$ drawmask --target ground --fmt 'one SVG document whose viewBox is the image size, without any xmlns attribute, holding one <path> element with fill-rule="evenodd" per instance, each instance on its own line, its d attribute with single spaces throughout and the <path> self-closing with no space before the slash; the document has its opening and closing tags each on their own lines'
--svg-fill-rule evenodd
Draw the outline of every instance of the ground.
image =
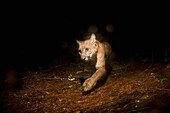
<svg viewBox="0 0 170 113">
<path fill-rule="evenodd" d="M 79 113 L 88 112 L 86 113 L 95 112 L 127 112 L 136 113 L 134 112 L 143 113 L 155 113 L 168 112 L 169 108 L 170 84 L 169 80 L 170 76 L 170 66 L 167 64 L 159 62 L 150 61 L 136 57 L 129 60 L 125 62 L 117 61 L 111 63 L 112 69 L 108 76 L 106 82 L 100 86 L 90 93 L 85 95 L 82 94 L 80 79 L 83 78 L 87 78 L 91 73 L 90 69 L 88 65 L 81 62 L 72 63 L 52 66 L 44 69 L 35 70 L 27 72 L 24 77 L 20 78 L 18 82 L 19 82 L 20 86 L 19 88 L 10 88 L 2 90 L 0 95 L 1 103 L 1 112 L 4 113 L 34 113 L 32 112 L 41 113 L 46 113 L 69 112 Z"/>
</svg>

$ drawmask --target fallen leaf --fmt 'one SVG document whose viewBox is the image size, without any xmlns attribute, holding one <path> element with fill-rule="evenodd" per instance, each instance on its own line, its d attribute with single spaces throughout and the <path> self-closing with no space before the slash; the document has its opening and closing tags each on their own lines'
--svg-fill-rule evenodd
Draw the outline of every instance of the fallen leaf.
<svg viewBox="0 0 170 113">
<path fill-rule="evenodd" d="M 85 68 L 84 70 L 85 72 L 89 72 L 88 69 Z"/>
<path fill-rule="evenodd" d="M 70 77 L 68 78 L 72 77 L 72 75 L 71 73 L 68 77 Z"/>
<path fill-rule="evenodd" d="M 46 92 L 46 94 L 51 94 L 48 92 Z"/>
<path fill-rule="evenodd" d="M 84 71 L 77 71 L 76 74 L 82 73 Z"/>
<path fill-rule="evenodd" d="M 70 85 L 69 88 L 72 88 L 73 86 L 74 85 Z"/>
<path fill-rule="evenodd" d="M 69 81 L 74 81 L 76 79 L 74 78 L 68 78 Z"/>
</svg>

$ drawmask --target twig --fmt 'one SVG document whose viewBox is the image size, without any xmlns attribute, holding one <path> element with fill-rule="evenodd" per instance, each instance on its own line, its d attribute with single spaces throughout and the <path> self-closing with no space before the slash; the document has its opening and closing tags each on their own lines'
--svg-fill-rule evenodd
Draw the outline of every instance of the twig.
<svg viewBox="0 0 170 113">
<path fill-rule="evenodd" d="M 51 80 L 68 80 L 72 78 L 82 78 L 79 76 L 71 76 L 73 77 L 59 78 L 61 77 L 53 78 L 44 78 L 42 79 Z"/>
<path fill-rule="evenodd" d="M 150 107 L 143 107 L 129 111 L 127 112 L 129 113 L 138 112 L 150 109 Z"/>
<path fill-rule="evenodd" d="M 170 91 L 170 89 L 158 88 L 155 89 L 160 90 L 165 90 Z"/>
<path fill-rule="evenodd" d="M 68 80 L 68 78 L 44 78 L 42 79 L 49 80 Z"/>
<path fill-rule="evenodd" d="M 143 71 L 139 74 L 142 74 L 152 67 L 154 61 L 153 60 L 154 53 L 152 48 L 152 61 L 150 65 Z"/>
</svg>

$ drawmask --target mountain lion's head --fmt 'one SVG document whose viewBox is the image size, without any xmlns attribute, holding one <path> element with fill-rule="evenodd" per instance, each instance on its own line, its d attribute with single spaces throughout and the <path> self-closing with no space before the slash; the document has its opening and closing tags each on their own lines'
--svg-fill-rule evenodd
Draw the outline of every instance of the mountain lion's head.
<svg viewBox="0 0 170 113">
<path fill-rule="evenodd" d="M 96 38 L 95 34 L 92 34 L 90 37 L 90 39 L 83 41 L 78 41 L 77 39 L 77 42 L 79 46 L 79 47 L 78 51 L 80 55 L 82 60 L 88 61 L 88 60 L 92 59 L 93 55 L 97 53 L 98 44 L 97 46 L 96 42 Z"/>
</svg>

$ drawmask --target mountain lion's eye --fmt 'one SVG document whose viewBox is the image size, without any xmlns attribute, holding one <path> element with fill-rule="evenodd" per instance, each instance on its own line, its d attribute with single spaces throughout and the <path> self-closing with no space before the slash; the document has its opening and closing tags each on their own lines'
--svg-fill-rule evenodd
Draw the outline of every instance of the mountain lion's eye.
<svg viewBox="0 0 170 113">
<path fill-rule="evenodd" d="M 82 53 L 82 51 L 80 50 L 77 51 L 80 53 Z"/>
<path fill-rule="evenodd" d="M 88 48 L 84 49 L 87 51 L 90 49 Z"/>
</svg>

